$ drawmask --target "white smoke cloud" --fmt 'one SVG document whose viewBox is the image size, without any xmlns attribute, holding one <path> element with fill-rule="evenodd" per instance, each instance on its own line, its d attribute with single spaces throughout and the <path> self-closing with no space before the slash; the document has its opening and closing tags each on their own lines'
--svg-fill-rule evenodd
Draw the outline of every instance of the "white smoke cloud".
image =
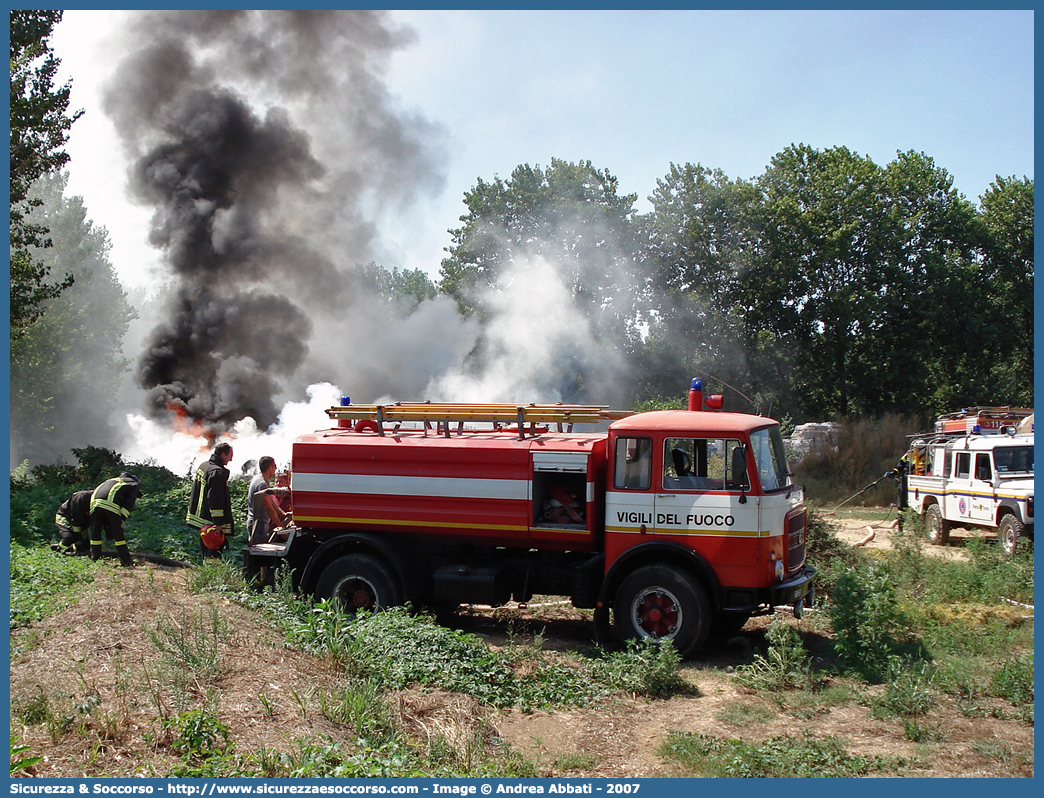
<svg viewBox="0 0 1044 798">
<path fill-rule="evenodd" d="M 330 383 L 315 383 L 306 388 L 307 399 L 287 402 L 283 407 L 276 422 L 266 430 L 259 429 L 254 419 L 248 416 L 237 422 L 229 432 L 219 437 L 216 442 L 227 441 L 233 445 L 234 457 L 229 467 L 233 474 L 239 473 L 265 455 L 274 457 L 281 470 L 289 465 L 293 440 L 302 434 L 331 427 L 332 423 L 325 410 L 340 403 L 341 393 L 338 387 Z M 123 451 L 124 461 L 157 464 L 178 475 L 187 475 L 210 456 L 212 444 L 201 428 L 197 431 L 172 429 L 169 424 L 132 413 L 125 416 L 130 437 Z M 248 469 L 248 475 L 257 469 Z"/>
<path fill-rule="evenodd" d="M 562 386 L 572 383 L 579 369 L 594 363 L 606 374 L 613 374 L 624 366 L 620 355 L 599 340 L 590 320 L 578 307 L 560 269 L 545 257 L 535 256 L 528 258 L 516 258 L 511 267 L 501 278 L 501 287 L 487 292 L 482 304 L 490 311 L 490 320 L 485 330 L 481 369 L 476 371 L 458 367 L 434 376 L 425 389 L 425 395 L 441 401 L 508 402 L 563 402 Z"/>
</svg>

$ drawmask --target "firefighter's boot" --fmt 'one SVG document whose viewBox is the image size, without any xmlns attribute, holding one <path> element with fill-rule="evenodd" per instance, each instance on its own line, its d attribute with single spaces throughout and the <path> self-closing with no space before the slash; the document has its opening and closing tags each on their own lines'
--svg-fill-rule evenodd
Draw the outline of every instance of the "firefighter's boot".
<svg viewBox="0 0 1044 798">
<path fill-rule="evenodd" d="M 102 547 L 101 543 L 95 543 L 92 541 L 90 548 L 90 557 L 92 561 L 97 561 L 101 559 L 102 553 Z"/>
<path fill-rule="evenodd" d="M 126 567 L 130 567 L 134 565 L 134 562 L 127 548 L 126 544 L 122 545 L 118 545 L 116 549 L 122 566 Z"/>
</svg>

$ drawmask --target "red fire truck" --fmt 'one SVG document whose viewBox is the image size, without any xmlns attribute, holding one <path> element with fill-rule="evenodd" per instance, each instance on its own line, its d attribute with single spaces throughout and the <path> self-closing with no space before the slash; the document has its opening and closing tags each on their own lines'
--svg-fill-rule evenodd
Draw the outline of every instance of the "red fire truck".
<svg viewBox="0 0 1044 798">
<path fill-rule="evenodd" d="M 700 649 L 712 631 L 736 631 L 752 616 L 789 604 L 797 616 L 811 600 L 813 569 L 805 563 L 806 515 L 802 490 L 791 482 L 778 422 L 764 417 L 720 411 L 721 396 L 703 397 L 701 381 L 693 380 L 688 409 L 635 413 L 578 405 L 472 405 L 413 403 L 354 405 L 348 401 L 327 411 L 338 426 L 299 437 L 293 444 L 291 478 L 294 525 L 286 541 L 250 547 L 248 560 L 255 566 L 284 558 L 293 568 L 299 589 L 340 603 L 348 612 L 408 603 L 448 610 L 463 604 L 501 605 L 513 599 L 523 604 L 536 595 L 568 596 L 577 608 L 593 608 L 597 641 L 614 643 L 613 627 L 621 638 L 670 638 L 684 657 Z M 576 433 L 572 424 L 611 421 L 604 432 Z"/>
</svg>

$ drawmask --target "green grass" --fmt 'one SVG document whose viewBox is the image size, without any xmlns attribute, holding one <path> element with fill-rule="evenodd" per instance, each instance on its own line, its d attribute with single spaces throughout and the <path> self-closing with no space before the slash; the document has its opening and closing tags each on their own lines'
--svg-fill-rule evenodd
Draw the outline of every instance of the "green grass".
<svg viewBox="0 0 1044 798">
<path fill-rule="evenodd" d="M 736 727 L 749 727 L 764 724 L 776 717 L 777 713 L 762 704 L 756 704 L 745 701 L 735 701 L 727 704 L 718 712 L 717 717 L 720 721 Z"/>
<path fill-rule="evenodd" d="M 12 543 L 10 550 L 10 628 L 17 629 L 64 611 L 74 604 L 85 589 L 92 583 L 102 564 L 95 563 L 84 557 L 62 556 L 42 546 L 29 547 Z"/>
<path fill-rule="evenodd" d="M 692 733 L 672 732 L 660 750 L 660 755 L 683 766 L 692 776 L 728 778 L 847 778 L 862 777 L 878 772 L 891 773 L 908 769 L 910 764 L 895 758 L 855 755 L 845 752 L 843 740 L 833 737 L 818 738 L 808 732 L 801 736 L 788 735 L 771 738 L 759 744 Z"/>
<path fill-rule="evenodd" d="M 349 674 L 371 679 L 385 689 L 400 689 L 414 684 L 468 694 L 493 707 L 525 709 L 587 705 L 612 693 L 621 691 L 652 696 L 666 696 L 689 689 L 676 671 L 679 663 L 674 647 L 655 643 L 633 644 L 625 650 L 601 657 L 550 655 L 534 647 L 513 646 L 497 651 L 475 636 L 438 625 L 432 619 L 398 608 L 348 621 L 334 606 L 323 603 L 313 607 L 289 633 L 289 642 L 317 656 L 331 656 L 343 665 Z"/>
</svg>

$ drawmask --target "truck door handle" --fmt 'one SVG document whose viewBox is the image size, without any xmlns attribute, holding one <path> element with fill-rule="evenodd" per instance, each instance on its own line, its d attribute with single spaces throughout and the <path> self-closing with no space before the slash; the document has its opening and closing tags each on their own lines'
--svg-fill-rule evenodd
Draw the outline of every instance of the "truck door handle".
<svg viewBox="0 0 1044 798">
<path fill-rule="evenodd" d="M 675 494 L 658 494 L 657 497 L 663 499 L 675 498 L 678 496 Z"/>
</svg>

